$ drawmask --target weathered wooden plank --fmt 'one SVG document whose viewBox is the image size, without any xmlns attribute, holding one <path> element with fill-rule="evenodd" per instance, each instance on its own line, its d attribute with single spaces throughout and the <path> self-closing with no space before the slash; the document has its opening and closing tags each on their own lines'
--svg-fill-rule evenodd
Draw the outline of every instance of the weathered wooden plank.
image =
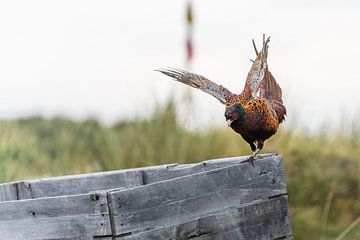
<svg viewBox="0 0 360 240">
<path fill-rule="evenodd" d="M 95 236 L 112 236 L 111 226 L 106 192 L 95 192 L 87 194 L 26 200 L 9 201 L 0 203 L 0 231 L 2 239 L 89 239 Z"/>
<path fill-rule="evenodd" d="M 74 175 L 61 177 L 47 178 L 36 180 L 18 182 L 14 182 L 9 184 L 0 184 L 0 191 L 1 195 L 0 202 L 5 201 L 19 199 L 31 199 L 56 196 L 61 196 L 82 194 L 90 192 L 115 188 L 129 187 L 138 186 L 143 184 L 143 176 L 141 171 L 127 170 L 129 171 L 118 171 L 104 172 L 89 174 Z M 10 193 L 8 189 L 12 190 Z M 14 193 L 15 190 L 16 196 Z"/>
<path fill-rule="evenodd" d="M 69 217 L 49 218 L 35 219 L 31 220 L 29 219 L 13 221 L 8 221 L 0 222 L 1 238 L 4 239 L 20 240 L 51 239 L 93 239 L 94 232 L 98 232 L 97 230 L 89 227 L 90 226 L 94 226 L 99 223 L 98 220 L 92 217 L 85 215 L 86 216 Z"/>
<path fill-rule="evenodd" d="M 110 192 L 110 205 L 113 212 L 116 234 L 127 234 L 145 231 L 149 229 L 185 221 L 189 221 L 226 208 L 235 207 L 239 207 L 243 204 L 248 204 L 256 200 L 262 199 L 286 193 L 286 187 L 282 165 L 282 158 L 279 156 L 272 157 L 256 161 L 255 168 L 247 163 L 234 165 L 196 174 L 188 175 L 173 179 L 133 188 Z"/>
<path fill-rule="evenodd" d="M 87 193 L 93 191 L 103 190 L 115 188 L 130 187 L 138 186 L 143 184 L 143 177 L 141 172 L 137 171 L 126 171 L 122 172 L 112 172 L 93 174 L 88 174 L 85 178 L 84 176 L 68 177 L 63 177 L 54 179 L 33 181 L 30 186 L 32 193 L 32 198 L 37 198 L 41 197 L 69 195 Z"/>
<path fill-rule="evenodd" d="M 144 185 L 183 176 L 207 171 L 232 165 L 241 163 L 244 160 L 248 158 L 248 156 L 244 156 L 242 157 L 221 158 L 219 159 L 207 160 L 199 163 L 191 164 L 175 164 L 163 167 L 161 166 L 157 169 L 152 169 L 149 171 L 144 170 Z M 266 159 L 277 155 L 273 154 L 265 154 L 263 155 L 259 155 L 258 158 L 260 160 Z"/>
<path fill-rule="evenodd" d="M 117 236 L 116 239 L 131 240 L 185 240 L 189 239 L 200 240 L 238 240 L 249 239 L 253 240 L 258 239 L 276 239 L 289 236 L 291 233 L 289 214 L 287 209 L 288 203 L 286 196 L 280 196 L 275 198 L 256 203 L 252 205 L 236 208 L 230 208 L 196 219 L 164 227 L 160 226 L 156 229 L 126 236 Z"/>
<path fill-rule="evenodd" d="M 0 185 L 0 199 L 6 202 L 0 202 L 0 234 L 5 239 L 92 239 L 94 236 L 101 239 L 110 239 L 114 233 L 120 238 L 135 239 L 238 239 L 240 232 L 245 239 L 266 239 L 270 236 L 275 238 L 291 231 L 287 209 L 287 201 L 274 205 L 275 199 L 283 198 L 286 191 L 282 158 L 276 155 L 266 155 L 257 160 L 254 168 L 248 163 L 239 164 L 247 157 L 211 160 L 196 164 L 179 165 L 175 164 L 127 170 L 44 179 Z M 84 194 L 94 189 L 111 189 L 114 188 L 123 188 Z M 34 199 L 11 201 L 15 199 Z M 269 224 L 265 228 L 260 224 Z M 50 196 L 70 195 L 59 197 Z M 272 205 L 265 205 L 272 201 Z M 275 215 L 280 211 L 282 215 Z M 280 205 L 285 207 L 273 207 Z"/>
<path fill-rule="evenodd" d="M 248 157 L 235 157 L 233 158 L 227 158 L 210 160 L 195 164 L 170 164 L 158 166 L 139 168 L 127 170 L 121 170 L 87 174 L 83 174 L 49 178 L 45 178 L 37 180 L 21 181 L 4 184 L 0 184 L 0 202 L 5 201 L 21 199 L 32 199 L 46 197 L 72 195 L 87 193 L 93 191 L 126 187 L 132 187 L 161 181 L 187 175 L 206 171 L 239 163 Z M 259 159 L 269 158 L 273 155 L 268 154 L 266 155 L 260 155 Z"/>
</svg>

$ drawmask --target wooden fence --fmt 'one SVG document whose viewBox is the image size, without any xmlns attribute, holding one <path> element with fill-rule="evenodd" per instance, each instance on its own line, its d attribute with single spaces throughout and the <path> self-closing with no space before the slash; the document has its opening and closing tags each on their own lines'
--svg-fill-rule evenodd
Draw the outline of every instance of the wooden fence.
<svg viewBox="0 0 360 240">
<path fill-rule="evenodd" d="M 288 239 L 291 235 L 291 230 L 287 194 L 282 157 L 278 155 L 262 155 L 255 163 L 255 167 L 248 163 L 239 163 L 247 157 L 239 157 L 211 160 L 196 164 L 173 164 L 133 169 L 86 174 L 0 184 L 0 239 L 108 239 L 131 240 L 140 239 L 169 240 L 180 240 L 187 239 L 198 240 L 269 239 Z"/>
</svg>

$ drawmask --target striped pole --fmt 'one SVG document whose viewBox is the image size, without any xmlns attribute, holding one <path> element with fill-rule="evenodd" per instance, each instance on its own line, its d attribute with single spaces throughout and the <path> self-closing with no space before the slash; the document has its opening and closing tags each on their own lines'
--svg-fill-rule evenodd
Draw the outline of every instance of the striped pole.
<svg viewBox="0 0 360 240">
<path fill-rule="evenodd" d="M 189 70 L 190 70 L 193 57 L 194 53 L 193 39 L 193 20 L 194 22 L 193 11 L 192 0 L 188 0 L 186 10 L 186 56 L 185 67 Z"/>
<path fill-rule="evenodd" d="M 185 49 L 186 52 L 185 57 L 186 55 L 185 61 L 184 68 L 189 71 L 193 70 L 192 69 L 192 62 L 194 53 L 193 38 L 193 24 L 194 20 L 193 9 L 193 4 L 192 0 L 187 0 L 186 5 L 185 19 L 186 23 Z M 184 116 L 187 116 L 185 121 L 185 125 L 189 125 L 192 121 L 190 119 L 192 115 L 193 114 L 188 114 L 193 111 L 192 104 L 193 100 L 192 91 L 189 87 L 184 93 L 183 97 L 183 101 L 185 105 L 180 108 L 183 108 Z"/>
</svg>

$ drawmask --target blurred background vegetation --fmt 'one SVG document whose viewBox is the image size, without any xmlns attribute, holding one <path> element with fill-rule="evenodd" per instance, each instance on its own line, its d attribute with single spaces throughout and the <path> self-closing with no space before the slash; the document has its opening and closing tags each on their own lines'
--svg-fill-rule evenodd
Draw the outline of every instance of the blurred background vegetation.
<svg viewBox="0 0 360 240">
<path fill-rule="evenodd" d="M 156 107 L 151 117 L 118 122 L 112 126 L 104 126 L 95 119 L 88 119 L 81 122 L 59 117 L 48 119 L 32 117 L 17 120 L 0 121 L 0 181 L 4 182 L 38 177 L 130 168 L 176 162 L 181 163 L 192 163 L 214 158 L 250 154 L 249 147 L 240 137 L 228 128 L 212 128 L 204 130 L 189 130 L 179 122 L 174 101 L 170 100 L 166 104 Z M 350 230 L 343 239 L 360 239 L 360 229 L 357 223 L 360 212 L 360 130 L 355 124 L 346 126 L 347 131 L 340 129 L 329 132 L 322 130 L 312 133 L 296 130 L 289 123 L 286 128 L 282 127 L 276 136 L 272 138 L 266 143 L 263 152 L 276 152 L 284 155 L 294 239 L 334 239 L 346 230 Z"/>
</svg>

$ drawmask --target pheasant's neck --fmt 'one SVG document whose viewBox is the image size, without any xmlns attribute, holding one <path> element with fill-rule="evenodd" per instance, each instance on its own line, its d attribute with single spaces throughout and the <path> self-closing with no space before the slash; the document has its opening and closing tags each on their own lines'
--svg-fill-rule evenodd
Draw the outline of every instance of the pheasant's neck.
<svg viewBox="0 0 360 240">
<path fill-rule="evenodd" d="M 237 132 L 241 131 L 243 125 L 243 121 L 239 120 L 235 121 L 233 121 L 230 126 L 231 128 Z"/>
</svg>

